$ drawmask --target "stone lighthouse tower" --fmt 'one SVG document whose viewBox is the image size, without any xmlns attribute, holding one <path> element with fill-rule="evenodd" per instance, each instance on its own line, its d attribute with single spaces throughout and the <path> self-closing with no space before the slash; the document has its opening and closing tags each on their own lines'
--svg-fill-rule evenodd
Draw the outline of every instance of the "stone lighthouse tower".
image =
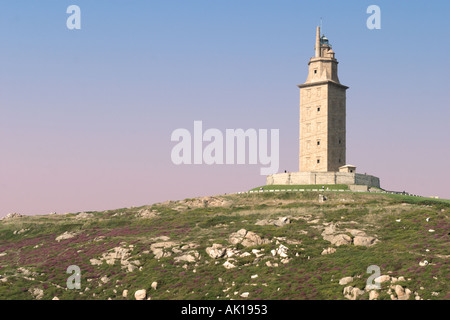
<svg viewBox="0 0 450 320">
<path fill-rule="evenodd" d="M 320 36 L 320 28 L 317 27 L 315 46 L 315 56 L 309 60 L 309 72 L 305 83 L 298 86 L 300 90 L 300 100 L 299 171 L 279 173 L 267 176 L 267 185 L 293 185 L 292 191 L 304 190 L 305 185 L 315 185 L 312 190 L 318 186 L 333 185 L 348 185 L 350 190 L 359 191 L 368 191 L 370 187 L 380 188 L 380 178 L 370 175 L 356 173 L 356 167 L 346 163 L 346 91 L 348 87 L 341 84 L 338 77 L 338 62 L 335 58 L 335 54 L 328 40 L 324 35 Z"/>
<path fill-rule="evenodd" d="M 300 109 L 299 172 L 338 172 L 340 167 L 346 165 L 346 91 L 348 87 L 341 84 L 338 77 L 338 62 L 335 58 L 335 54 L 325 35 L 320 36 L 320 27 L 317 27 L 315 46 L 315 56 L 310 59 L 308 76 L 305 83 L 298 86 L 300 90 Z"/>
</svg>

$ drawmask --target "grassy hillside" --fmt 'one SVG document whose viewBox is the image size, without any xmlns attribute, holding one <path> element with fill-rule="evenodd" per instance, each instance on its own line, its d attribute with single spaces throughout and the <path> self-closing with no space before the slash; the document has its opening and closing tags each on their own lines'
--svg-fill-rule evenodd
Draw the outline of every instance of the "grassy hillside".
<svg viewBox="0 0 450 320">
<path fill-rule="evenodd" d="M 450 285 L 449 264 L 450 202 L 437 200 L 395 195 L 328 191 L 326 201 L 319 202 L 319 192 L 273 193 L 242 194 L 171 201 L 144 207 L 82 213 L 16 217 L 0 220 L 0 299 L 133 299 L 136 291 L 142 289 L 147 291 L 146 298 L 157 299 L 340 299 L 450 299 Z M 366 281 L 372 275 L 366 271 L 370 265 L 379 266 L 382 275 L 386 276 L 380 290 L 366 290 Z M 81 269 L 81 289 L 67 289 L 66 282 L 70 275 L 66 271 L 71 264 Z M 346 284 L 339 284 L 340 280 L 347 277 Z M 128 295 L 123 297 L 124 290 L 128 290 Z"/>
</svg>

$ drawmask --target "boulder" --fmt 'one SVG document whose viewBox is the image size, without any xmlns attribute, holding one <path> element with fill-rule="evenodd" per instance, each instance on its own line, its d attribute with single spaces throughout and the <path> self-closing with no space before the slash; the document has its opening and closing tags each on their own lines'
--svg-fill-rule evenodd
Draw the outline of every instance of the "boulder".
<svg viewBox="0 0 450 320">
<path fill-rule="evenodd" d="M 345 234 L 339 234 L 337 235 L 324 235 L 323 238 L 325 240 L 331 242 L 331 244 L 336 245 L 334 246 L 348 245 L 352 243 L 352 238 L 349 236 Z"/>
<path fill-rule="evenodd" d="M 345 277 L 341 279 L 340 278 L 339 284 L 341 285 L 345 285 L 349 283 L 353 282 L 354 278 L 353 280 L 353 277 Z"/>
<path fill-rule="evenodd" d="M 182 262 L 180 261 L 189 262 L 195 262 L 196 260 L 196 259 L 193 255 L 189 254 L 184 254 L 186 255 L 179 256 L 174 258 L 175 262 Z"/>
<path fill-rule="evenodd" d="M 368 247 L 374 244 L 376 244 L 375 243 L 377 239 L 373 237 L 367 236 L 355 236 L 355 238 L 353 240 L 353 244 L 357 246 L 364 246 Z"/>
<path fill-rule="evenodd" d="M 334 248 L 329 247 L 331 248 L 324 249 L 321 254 L 322 255 L 331 254 L 336 252 L 336 249 Z"/>
<path fill-rule="evenodd" d="M 364 291 L 357 288 L 356 287 L 348 286 L 349 287 L 345 287 L 343 291 L 344 297 L 350 300 L 355 300 L 360 296 L 364 294 Z"/>
<path fill-rule="evenodd" d="M 380 284 L 385 282 L 389 282 L 390 280 L 390 276 L 388 275 L 382 275 L 374 279 L 374 282 L 380 283 Z"/>
<path fill-rule="evenodd" d="M 59 236 L 54 239 L 59 242 L 62 240 L 70 239 L 75 237 L 77 234 L 74 232 L 69 232 L 67 231 L 65 232 Z"/>
<path fill-rule="evenodd" d="M 286 217 L 281 217 L 279 218 L 273 222 L 274 225 L 278 227 L 282 227 L 283 226 L 291 223 L 290 219 Z"/>
<path fill-rule="evenodd" d="M 378 292 L 375 290 L 371 290 L 369 294 L 369 300 L 376 300 L 379 296 L 379 292 Z"/>
<path fill-rule="evenodd" d="M 218 259 L 223 257 L 226 255 L 227 251 L 226 247 L 225 249 L 221 244 L 213 244 L 212 247 L 208 247 L 206 248 L 206 252 L 210 257 L 214 259 Z"/>
<path fill-rule="evenodd" d="M 409 289 L 406 289 L 406 290 L 400 285 L 396 285 L 394 288 L 395 293 L 396 293 L 398 301 L 399 300 L 409 300 L 411 292 Z"/>
<path fill-rule="evenodd" d="M 10 213 L 6 215 L 2 220 L 9 220 L 17 218 L 20 218 L 24 216 L 18 213 Z"/>
<path fill-rule="evenodd" d="M 147 293 L 145 289 L 142 289 L 135 292 L 135 299 L 138 300 L 144 300 L 146 297 Z"/>
<path fill-rule="evenodd" d="M 235 268 L 235 265 L 231 263 L 231 262 L 227 260 L 223 265 L 226 269 L 230 269 Z"/>
<path fill-rule="evenodd" d="M 86 219 L 90 219 L 94 217 L 95 216 L 91 213 L 81 212 L 83 213 L 79 213 L 75 218 L 75 219 L 80 220 Z"/>
<path fill-rule="evenodd" d="M 240 229 L 240 230 L 236 232 L 231 234 L 229 237 L 229 242 L 234 245 L 235 245 L 239 243 L 246 247 L 255 246 L 264 244 L 269 243 L 269 241 L 264 239 L 263 239 L 255 233 L 244 229 Z"/>
</svg>

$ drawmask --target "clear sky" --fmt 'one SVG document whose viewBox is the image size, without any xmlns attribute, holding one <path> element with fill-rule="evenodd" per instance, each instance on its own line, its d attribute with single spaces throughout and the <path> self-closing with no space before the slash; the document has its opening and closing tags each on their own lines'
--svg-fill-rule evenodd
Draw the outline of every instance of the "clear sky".
<svg viewBox="0 0 450 320">
<path fill-rule="evenodd" d="M 242 191 L 265 184 L 265 177 L 260 175 L 260 165 L 173 165 L 170 154 L 175 143 L 170 141 L 171 133 L 178 128 L 193 130 L 193 120 L 202 120 L 204 128 L 280 129 L 280 171 L 298 171 L 298 140 L 299 90 L 296 86 L 306 80 L 309 57 L 314 55 L 315 28 L 323 17 L 323 30 L 332 45 L 339 63 L 340 82 L 350 87 L 347 93 L 347 162 L 357 166 L 357 171 L 380 176 L 382 188 L 450 199 L 450 107 L 449 103 L 450 1 L 395 1 L 203 0 L 120 1 L 116 0 L 37 0 L 0 1 L 0 217 L 12 212 L 39 214 L 111 209 L 193 197 Z M 66 8 L 74 3 L 81 8 L 81 30 L 68 30 Z M 373 4 L 381 7 L 381 30 L 368 30 L 366 8 Z"/>
</svg>

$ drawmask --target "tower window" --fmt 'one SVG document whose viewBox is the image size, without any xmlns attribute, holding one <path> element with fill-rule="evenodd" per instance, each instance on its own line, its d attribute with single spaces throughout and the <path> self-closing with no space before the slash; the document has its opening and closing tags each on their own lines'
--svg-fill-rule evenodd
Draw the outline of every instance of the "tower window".
<svg viewBox="0 0 450 320">
<path fill-rule="evenodd" d="M 317 69 L 315 69 L 314 72 L 314 74 L 317 74 Z"/>
<path fill-rule="evenodd" d="M 341 163 L 341 159 L 339 159 L 339 163 Z"/>
<path fill-rule="evenodd" d="M 341 144 L 341 140 L 339 138 L 339 144 Z"/>
<path fill-rule="evenodd" d="M 320 112 L 320 107 L 318 107 L 317 110 L 317 112 Z"/>
<path fill-rule="evenodd" d="M 320 159 L 317 159 L 317 164 L 321 163 L 320 162 Z"/>
<path fill-rule="evenodd" d="M 317 141 L 317 145 L 320 146 L 320 141 Z"/>
</svg>

